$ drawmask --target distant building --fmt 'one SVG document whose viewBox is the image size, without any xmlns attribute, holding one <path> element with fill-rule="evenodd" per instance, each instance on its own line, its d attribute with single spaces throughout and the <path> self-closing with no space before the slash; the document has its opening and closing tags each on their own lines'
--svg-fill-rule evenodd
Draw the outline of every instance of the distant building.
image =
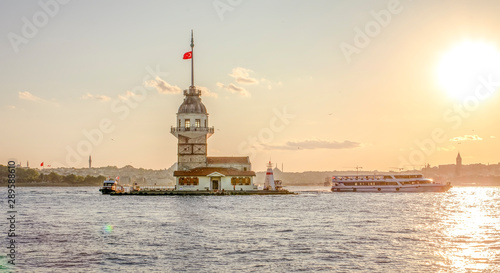
<svg viewBox="0 0 500 273">
<path fill-rule="evenodd" d="M 92 166 L 92 162 L 91 155 L 89 155 L 89 169 L 93 168 L 90 166 Z"/>
<path fill-rule="evenodd" d="M 459 152 L 456 158 L 456 167 L 455 172 L 456 176 L 459 176 L 461 174 L 462 168 L 462 159 L 460 154 Z"/>
</svg>

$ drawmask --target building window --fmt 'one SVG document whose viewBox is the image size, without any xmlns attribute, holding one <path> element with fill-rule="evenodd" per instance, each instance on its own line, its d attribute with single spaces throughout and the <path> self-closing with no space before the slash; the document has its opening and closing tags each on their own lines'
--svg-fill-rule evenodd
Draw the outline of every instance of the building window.
<svg viewBox="0 0 500 273">
<path fill-rule="evenodd" d="M 195 126 L 196 128 L 200 128 L 201 124 L 201 120 L 200 119 L 196 119 L 195 122 Z"/>
<path fill-rule="evenodd" d="M 191 186 L 191 185 L 195 186 L 199 185 L 199 181 L 198 177 L 179 177 L 179 185 L 182 186 L 186 186 L 184 185 Z"/>
<path fill-rule="evenodd" d="M 181 120 L 179 118 L 178 123 L 178 127 L 181 127 Z"/>
<path fill-rule="evenodd" d="M 234 185 L 251 185 L 251 181 L 250 177 L 232 177 L 231 180 L 231 184 Z"/>
<path fill-rule="evenodd" d="M 207 125 L 207 120 L 204 120 L 204 126 L 206 129 Z"/>
<path fill-rule="evenodd" d="M 187 129 L 191 127 L 190 124 L 190 120 L 189 119 L 185 119 L 185 128 Z"/>
</svg>

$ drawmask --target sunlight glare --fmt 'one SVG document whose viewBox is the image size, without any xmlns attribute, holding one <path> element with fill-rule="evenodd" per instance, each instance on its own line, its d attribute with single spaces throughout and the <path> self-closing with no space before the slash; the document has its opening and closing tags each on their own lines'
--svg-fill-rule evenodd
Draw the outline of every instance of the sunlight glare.
<svg viewBox="0 0 500 273">
<path fill-rule="evenodd" d="M 464 41 L 447 52 L 441 59 L 437 68 L 437 77 L 439 85 L 447 91 L 449 95 L 455 98 L 462 99 L 466 96 L 473 94 L 475 90 L 481 83 L 479 80 L 480 77 L 487 78 L 491 75 L 495 75 L 494 78 L 500 77 L 500 53 L 496 46 L 482 41 Z"/>
</svg>

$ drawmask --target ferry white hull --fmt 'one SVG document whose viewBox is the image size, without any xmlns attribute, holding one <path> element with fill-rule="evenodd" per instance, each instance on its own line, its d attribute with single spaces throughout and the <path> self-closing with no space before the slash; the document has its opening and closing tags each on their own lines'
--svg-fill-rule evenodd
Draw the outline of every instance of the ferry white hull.
<svg viewBox="0 0 500 273">
<path fill-rule="evenodd" d="M 424 184 L 422 185 L 410 185 L 388 186 L 333 186 L 331 190 L 333 192 L 443 192 L 448 191 L 452 186 L 448 184 Z"/>
</svg>

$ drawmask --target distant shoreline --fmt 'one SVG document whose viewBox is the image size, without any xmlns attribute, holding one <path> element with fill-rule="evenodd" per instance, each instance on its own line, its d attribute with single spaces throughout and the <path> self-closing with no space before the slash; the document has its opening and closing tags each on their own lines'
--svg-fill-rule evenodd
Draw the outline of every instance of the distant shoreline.
<svg viewBox="0 0 500 273">
<path fill-rule="evenodd" d="M 79 188 L 84 187 L 93 187 L 98 188 L 102 186 L 100 185 L 80 185 L 61 183 L 16 183 L 16 187 L 21 187 L 25 188 L 32 187 L 46 187 L 44 188 L 51 187 L 75 187 Z M 500 187 L 500 184 L 494 185 L 467 184 L 455 184 L 455 186 L 452 182 L 452 187 Z M 318 187 L 322 186 L 323 187 L 329 187 L 331 186 L 326 186 L 322 184 L 293 184 L 288 185 L 284 185 L 284 187 L 293 187 L 297 186 L 301 187 L 303 186 Z M 0 186 L 7 187 L 7 184 L 3 183 Z M 147 185 L 142 185 L 145 186 L 149 186 Z M 159 185 L 157 186 L 161 186 L 163 185 Z"/>
<path fill-rule="evenodd" d="M 99 187 L 102 185 L 79 185 L 63 183 L 22 183 L 16 182 L 15 185 L 17 187 Z M 3 183 L 2 182 L 1 186 L 7 187 L 7 184 Z"/>
</svg>

